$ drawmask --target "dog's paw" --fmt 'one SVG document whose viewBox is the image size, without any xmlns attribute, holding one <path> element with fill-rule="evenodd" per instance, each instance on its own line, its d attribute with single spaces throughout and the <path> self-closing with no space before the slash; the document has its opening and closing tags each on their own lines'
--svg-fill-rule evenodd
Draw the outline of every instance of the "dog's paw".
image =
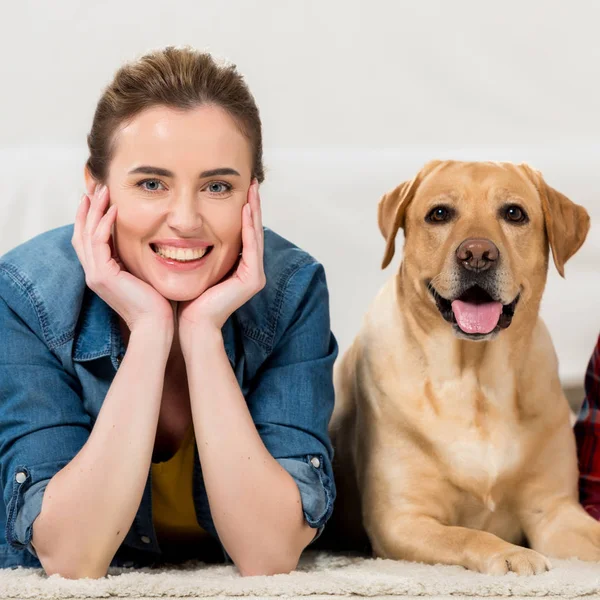
<svg viewBox="0 0 600 600">
<path fill-rule="evenodd" d="M 547 571 L 552 568 L 549 560 L 543 555 L 535 551 L 524 548 L 516 548 L 492 556 L 486 561 L 482 572 L 493 575 L 503 575 L 513 571 L 519 575 L 536 575 Z"/>
</svg>

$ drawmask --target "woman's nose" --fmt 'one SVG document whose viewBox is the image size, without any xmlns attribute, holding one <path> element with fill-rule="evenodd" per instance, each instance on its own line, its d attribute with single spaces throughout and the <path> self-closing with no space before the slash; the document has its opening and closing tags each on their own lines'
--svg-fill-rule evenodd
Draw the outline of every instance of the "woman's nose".
<svg viewBox="0 0 600 600">
<path fill-rule="evenodd" d="M 203 222 L 200 209 L 200 203 L 195 193 L 191 192 L 181 193 L 174 197 L 170 205 L 166 223 L 173 229 L 183 232 L 188 232 L 197 230 L 202 226 Z"/>
</svg>

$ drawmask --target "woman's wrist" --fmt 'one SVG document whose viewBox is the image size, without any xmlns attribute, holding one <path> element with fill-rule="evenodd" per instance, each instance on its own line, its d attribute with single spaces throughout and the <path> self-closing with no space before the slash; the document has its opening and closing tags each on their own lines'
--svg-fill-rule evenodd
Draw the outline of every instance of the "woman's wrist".
<svg viewBox="0 0 600 600">
<path fill-rule="evenodd" d="M 194 358 L 195 352 L 204 354 L 208 351 L 213 351 L 222 347 L 224 343 L 221 329 L 208 321 L 204 323 L 196 324 L 191 328 L 187 328 L 183 333 L 180 328 L 180 342 L 182 351 L 185 359 Z"/>
<path fill-rule="evenodd" d="M 139 346 L 155 353 L 168 357 L 172 346 L 174 335 L 174 326 L 172 323 L 163 322 L 159 323 L 140 323 L 130 332 L 128 347 L 133 346 Z"/>
</svg>

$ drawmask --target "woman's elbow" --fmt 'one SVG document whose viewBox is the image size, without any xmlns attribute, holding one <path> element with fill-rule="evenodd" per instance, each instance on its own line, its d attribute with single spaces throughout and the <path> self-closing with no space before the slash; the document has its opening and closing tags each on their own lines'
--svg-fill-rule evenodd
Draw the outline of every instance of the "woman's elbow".
<svg viewBox="0 0 600 600">
<path fill-rule="evenodd" d="M 98 555 L 98 543 L 94 549 L 82 548 L 81 540 L 75 540 L 66 536 L 56 536 L 56 527 L 48 527 L 53 522 L 42 512 L 34 522 L 33 527 L 32 545 L 45 573 L 49 576 L 56 575 L 69 579 L 81 579 L 85 578 L 98 579 L 106 576 L 111 559 L 106 554 Z"/>
<path fill-rule="evenodd" d="M 303 524 L 301 531 L 295 531 L 285 536 L 285 541 L 281 539 L 274 542 L 270 548 L 263 548 L 262 552 L 254 552 L 250 555 L 244 556 L 234 561 L 241 575 L 246 576 L 288 574 L 296 569 L 301 555 L 305 548 L 315 538 L 316 530 Z"/>
<path fill-rule="evenodd" d="M 286 562 L 279 560 L 276 562 L 270 562 L 250 561 L 238 564 L 237 567 L 242 577 L 287 574 L 291 573 L 296 567 L 298 563 L 298 560 Z"/>
<path fill-rule="evenodd" d="M 74 564 L 73 561 L 63 561 L 55 559 L 39 559 L 47 576 L 58 575 L 67 579 L 82 579 L 86 578 L 95 579 L 99 579 L 106 576 L 108 569 L 96 565 Z"/>
<path fill-rule="evenodd" d="M 62 553 L 55 552 L 51 554 L 45 554 L 34 546 L 41 564 L 47 576 L 58 575 L 67 579 L 81 579 L 85 578 L 98 579 L 106 576 L 109 567 L 100 561 L 88 560 L 82 560 L 82 556 L 74 556 L 69 553 Z"/>
<path fill-rule="evenodd" d="M 266 554 L 256 553 L 251 556 L 244 557 L 236 563 L 238 570 L 243 577 L 252 576 L 288 574 L 296 569 L 301 553 L 295 549 L 286 549 L 287 551 L 276 554 L 264 555 Z"/>
<path fill-rule="evenodd" d="M 51 568 L 49 569 L 45 569 L 45 571 L 48 576 L 56 574 L 64 578 L 73 580 L 89 578 L 92 579 L 99 579 L 105 577 L 108 571 L 89 569 L 84 569 L 70 568 L 69 565 L 55 569 Z"/>
</svg>

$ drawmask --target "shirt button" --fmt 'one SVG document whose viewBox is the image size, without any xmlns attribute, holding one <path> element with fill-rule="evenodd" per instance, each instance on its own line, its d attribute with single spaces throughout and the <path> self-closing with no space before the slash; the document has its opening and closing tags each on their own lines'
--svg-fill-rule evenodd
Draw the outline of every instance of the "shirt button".
<svg viewBox="0 0 600 600">
<path fill-rule="evenodd" d="M 16 482 L 20 484 L 24 482 L 26 479 L 27 478 L 25 473 L 23 472 L 18 472 L 16 475 Z"/>
<path fill-rule="evenodd" d="M 320 462 L 319 458 L 315 457 L 312 457 L 310 461 L 313 466 L 313 467 L 318 468 L 320 467 Z"/>
<path fill-rule="evenodd" d="M 142 535 L 141 540 L 144 544 L 148 544 L 152 541 L 151 540 L 148 536 L 143 536 Z"/>
</svg>

